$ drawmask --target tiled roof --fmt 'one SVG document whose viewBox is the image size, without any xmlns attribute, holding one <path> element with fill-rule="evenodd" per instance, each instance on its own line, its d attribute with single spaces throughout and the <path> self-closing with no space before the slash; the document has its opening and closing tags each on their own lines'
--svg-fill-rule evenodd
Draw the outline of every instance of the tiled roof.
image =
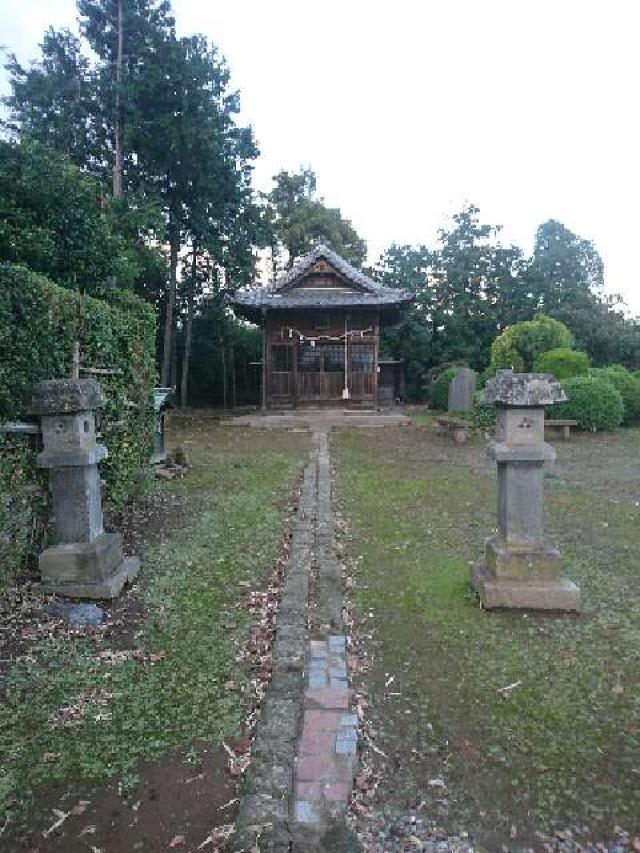
<svg viewBox="0 0 640 853">
<path fill-rule="evenodd" d="M 410 302 L 413 296 L 405 290 L 384 287 L 356 269 L 325 244 L 318 244 L 296 261 L 291 269 L 275 282 L 265 287 L 239 291 L 229 300 L 242 311 L 243 308 L 252 313 L 263 308 L 281 310 L 285 309 L 318 307 L 322 308 L 337 307 L 379 307 L 399 305 Z M 293 289 L 294 285 L 303 278 L 316 262 L 321 259 L 326 260 L 357 292 L 337 288 Z"/>
<path fill-rule="evenodd" d="M 373 293 L 382 287 L 356 268 L 355 268 L 339 255 L 325 243 L 318 243 L 310 251 L 296 259 L 292 267 L 275 282 L 267 287 L 269 291 L 279 291 L 290 287 L 303 277 L 318 260 L 322 259 L 326 260 L 346 279 L 357 287 Z"/>
</svg>

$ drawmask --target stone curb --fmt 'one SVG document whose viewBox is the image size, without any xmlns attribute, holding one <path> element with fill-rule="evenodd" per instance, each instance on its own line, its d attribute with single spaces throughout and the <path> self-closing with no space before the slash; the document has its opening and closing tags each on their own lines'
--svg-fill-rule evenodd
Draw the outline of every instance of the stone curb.
<svg viewBox="0 0 640 853">
<path fill-rule="evenodd" d="M 273 675 L 262 707 L 252 750 L 252 761 L 244 780 L 240 803 L 230 848 L 233 853 L 255 849 L 268 853 L 289 853 L 291 847 L 290 816 L 296 743 L 302 709 L 305 650 L 307 643 L 307 610 L 317 483 L 317 466 L 313 450 L 311 459 L 305 468 L 297 515 L 293 525 L 291 546 L 286 568 L 282 595 L 278 609 L 273 656 Z"/>
<path fill-rule="evenodd" d="M 342 611 L 343 604 L 341 568 L 335 556 L 335 529 L 331 497 L 331 474 L 327 428 L 314 430 L 313 445 L 305 471 L 277 615 L 273 657 L 273 674 L 261 710 L 252 751 L 252 762 L 246 774 L 230 850 L 234 853 L 259 850 L 263 853 L 350 853 L 361 848 L 353 833 L 347 829 L 345 818 L 351 795 L 357 759 L 357 717 L 350 712 L 346 640 L 343 634 Z M 315 570 L 315 608 L 310 610 L 309 587 L 312 566 Z M 309 640 L 309 622 L 315 639 Z"/>
</svg>

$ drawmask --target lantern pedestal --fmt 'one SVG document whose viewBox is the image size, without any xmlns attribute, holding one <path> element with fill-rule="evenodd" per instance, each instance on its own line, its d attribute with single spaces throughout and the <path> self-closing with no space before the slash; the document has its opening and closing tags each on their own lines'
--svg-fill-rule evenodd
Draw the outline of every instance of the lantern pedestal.
<svg viewBox="0 0 640 853">
<path fill-rule="evenodd" d="M 117 597 L 126 582 L 132 580 L 140 569 L 138 557 L 124 557 L 121 534 L 104 532 L 98 463 L 107 456 L 106 447 L 96 443 L 95 424 L 95 409 L 105 403 L 100 387 L 93 379 L 78 380 L 51 380 L 38 383 L 34 389 L 32 411 L 41 417 L 44 450 L 37 457 L 37 466 L 50 469 L 53 512 L 52 545 L 40 554 L 39 563 L 44 591 L 74 598 L 103 599 Z"/>
<path fill-rule="evenodd" d="M 544 538 L 543 511 L 544 464 L 555 459 L 555 449 L 544 442 L 544 407 L 562 400 L 565 392 L 553 377 L 542 374 L 513 374 L 509 371 L 503 371 L 487 384 L 486 400 L 498 406 L 496 442 L 489 447 L 488 455 L 496 461 L 498 480 L 498 533 L 486 541 L 484 560 L 472 568 L 471 580 L 485 608 L 511 608 L 580 611 L 580 591 L 574 583 L 563 576 L 560 552 Z"/>
</svg>

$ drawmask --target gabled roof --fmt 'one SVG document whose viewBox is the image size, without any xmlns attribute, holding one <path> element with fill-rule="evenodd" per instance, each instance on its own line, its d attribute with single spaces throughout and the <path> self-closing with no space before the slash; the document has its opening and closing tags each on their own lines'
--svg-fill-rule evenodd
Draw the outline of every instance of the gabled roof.
<svg viewBox="0 0 640 853">
<path fill-rule="evenodd" d="M 291 269 L 282 275 L 278 280 L 267 287 L 272 292 L 284 290 L 293 286 L 309 272 L 315 263 L 321 260 L 325 260 L 348 282 L 356 288 L 369 292 L 375 292 L 381 289 L 385 289 L 350 264 L 325 243 L 317 243 L 310 251 L 296 259 Z"/>
<path fill-rule="evenodd" d="M 324 243 L 318 243 L 308 252 L 296 260 L 292 267 L 275 282 L 264 287 L 239 291 L 229 301 L 241 314 L 253 320 L 264 310 L 282 310 L 298 308 L 383 308 L 398 307 L 411 301 L 414 297 L 406 291 L 382 286 L 355 268 Z M 345 282 L 346 288 L 312 288 L 296 287 L 320 260 L 325 260 Z"/>
</svg>

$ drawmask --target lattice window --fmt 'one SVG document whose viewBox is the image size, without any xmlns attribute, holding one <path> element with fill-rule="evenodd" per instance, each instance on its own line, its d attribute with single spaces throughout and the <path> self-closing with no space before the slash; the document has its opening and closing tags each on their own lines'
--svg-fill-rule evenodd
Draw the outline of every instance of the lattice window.
<svg viewBox="0 0 640 853">
<path fill-rule="evenodd" d="M 374 346 L 370 344 L 357 344 L 353 343 L 351 350 L 351 366 L 354 371 L 370 373 L 374 371 Z"/>
<path fill-rule="evenodd" d="M 340 344 L 324 344 L 321 348 L 323 355 L 324 372 L 344 372 L 344 345 Z"/>
<path fill-rule="evenodd" d="M 272 372 L 290 372 L 292 369 L 292 347 L 287 344 L 273 344 L 271 350 L 271 354 Z"/>
<path fill-rule="evenodd" d="M 298 370 L 305 372 L 320 372 L 321 356 L 319 347 L 313 346 L 307 342 L 301 342 L 298 352 Z"/>
</svg>

